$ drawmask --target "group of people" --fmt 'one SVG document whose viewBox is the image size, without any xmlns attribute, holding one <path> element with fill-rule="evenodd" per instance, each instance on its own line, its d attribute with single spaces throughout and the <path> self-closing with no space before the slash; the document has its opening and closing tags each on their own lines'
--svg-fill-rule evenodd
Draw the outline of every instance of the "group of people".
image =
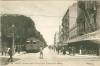
<svg viewBox="0 0 100 66">
<path fill-rule="evenodd" d="M 61 53 L 64 55 L 66 54 L 66 49 L 63 47 L 56 47 L 56 51 L 58 54 Z"/>
<path fill-rule="evenodd" d="M 7 55 L 9 48 L 2 48 L 1 51 L 2 51 L 2 55 L 3 55 L 7 56 L 8 54 Z"/>
<path fill-rule="evenodd" d="M 72 55 L 74 56 L 75 54 L 75 49 L 76 51 L 75 47 L 73 47 L 69 46 L 69 47 L 64 46 L 60 47 L 62 46 L 55 47 L 57 46 L 49 46 L 50 51 L 51 50 L 55 50 L 53 51 L 55 52 L 59 55 L 60 54 L 67 55 L 65 54 Z"/>
</svg>

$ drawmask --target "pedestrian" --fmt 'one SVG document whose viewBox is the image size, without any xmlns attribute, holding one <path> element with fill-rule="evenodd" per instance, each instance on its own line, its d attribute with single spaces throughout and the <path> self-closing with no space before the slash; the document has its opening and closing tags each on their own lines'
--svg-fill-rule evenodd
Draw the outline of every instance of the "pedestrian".
<svg viewBox="0 0 100 66">
<path fill-rule="evenodd" d="M 69 56 L 71 53 L 71 47 L 68 47 Z"/>
<path fill-rule="evenodd" d="M 3 57 L 4 51 L 3 53 L 3 48 L 1 48 L 2 55 Z"/>
<path fill-rule="evenodd" d="M 63 55 L 67 54 L 66 53 L 66 51 L 64 47 L 63 46 L 63 50 L 61 51 L 63 51 Z"/>
<path fill-rule="evenodd" d="M 58 46 L 57 49 L 57 50 L 59 56 L 60 49 Z"/>
<path fill-rule="evenodd" d="M 20 54 L 20 47 L 18 50 L 18 54 Z"/>
<path fill-rule="evenodd" d="M 74 57 L 75 53 L 75 47 L 72 47 L 72 54 Z"/>
<path fill-rule="evenodd" d="M 43 59 L 43 49 L 44 48 L 40 47 L 40 59 Z"/>
<path fill-rule="evenodd" d="M 6 57 L 7 54 L 7 48 L 4 49 L 5 55 Z"/>
<path fill-rule="evenodd" d="M 10 57 L 9 56 L 8 62 L 11 61 L 9 62 L 13 62 L 13 59 L 12 54 L 13 56 L 12 50 L 13 49 L 9 48 L 8 53 Z"/>
</svg>

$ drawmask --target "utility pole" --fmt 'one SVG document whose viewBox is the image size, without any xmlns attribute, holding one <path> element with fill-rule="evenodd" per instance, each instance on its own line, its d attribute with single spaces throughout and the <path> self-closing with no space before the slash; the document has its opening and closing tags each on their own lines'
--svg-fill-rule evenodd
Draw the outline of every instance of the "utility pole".
<svg viewBox="0 0 100 66">
<path fill-rule="evenodd" d="M 2 50 L 2 46 L 1 43 L 2 45 L 1 40 L 1 14 L 0 16 L 0 51 Z"/>
<path fill-rule="evenodd" d="M 14 55 L 15 51 L 15 35 L 14 35 L 15 33 L 14 29 L 15 31 L 14 27 L 15 29 L 15 25 L 13 23 L 12 28 L 13 29 L 12 32 L 13 32 L 12 35 L 12 50 Z"/>
</svg>

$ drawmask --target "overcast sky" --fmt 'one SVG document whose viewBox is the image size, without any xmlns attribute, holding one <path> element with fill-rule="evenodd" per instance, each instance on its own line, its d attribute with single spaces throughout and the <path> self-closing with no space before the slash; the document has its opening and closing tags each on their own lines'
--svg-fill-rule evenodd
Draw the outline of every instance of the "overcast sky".
<svg viewBox="0 0 100 66">
<path fill-rule="evenodd" d="M 77 1 L 65 1 L 67 0 L 59 1 L 47 1 L 43 0 L 45 1 L 2 1 L 4 2 L 0 1 L 0 12 L 4 13 L 15 14 L 20 14 L 25 15 L 32 18 L 32 19 L 35 23 L 37 30 L 40 31 L 43 36 L 49 45 L 53 44 L 54 36 L 54 34 L 57 30 L 58 32 L 59 27 L 59 23 L 60 25 L 62 21 L 62 18 L 66 12 L 69 6 L 70 6 Z"/>
</svg>

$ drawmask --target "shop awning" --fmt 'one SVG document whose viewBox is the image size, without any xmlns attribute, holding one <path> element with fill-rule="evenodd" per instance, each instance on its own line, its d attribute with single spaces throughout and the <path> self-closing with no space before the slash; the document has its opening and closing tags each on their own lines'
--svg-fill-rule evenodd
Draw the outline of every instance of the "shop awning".
<svg viewBox="0 0 100 66">
<path fill-rule="evenodd" d="M 100 30 L 90 33 L 80 36 L 77 37 L 72 39 L 70 39 L 66 42 L 69 43 L 81 41 L 90 40 L 95 42 L 97 42 L 95 41 L 100 42 Z M 100 44 L 99 42 L 98 44 Z"/>
</svg>

